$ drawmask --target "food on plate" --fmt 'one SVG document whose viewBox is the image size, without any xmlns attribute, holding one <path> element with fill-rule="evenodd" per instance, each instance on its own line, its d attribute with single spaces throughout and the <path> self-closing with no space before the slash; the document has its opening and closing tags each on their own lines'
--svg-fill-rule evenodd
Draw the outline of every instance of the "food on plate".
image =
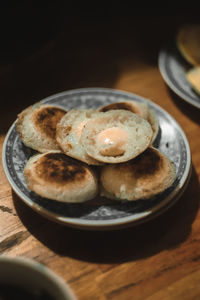
<svg viewBox="0 0 200 300">
<path fill-rule="evenodd" d="M 106 165 L 102 167 L 100 177 L 100 181 L 102 188 L 102 194 L 110 199 L 125 200 L 131 201 L 141 199 L 148 199 L 162 192 L 166 189 L 171 186 L 174 181 L 176 177 L 176 169 L 174 164 L 162 153 L 158 150 L 152 147 L 150 147 L 141 154 L 135 158 L 129 161 L 117 165 L 113 164 Z"/>
<path fill-rule="evenodd" d="M 81 137 L 83 128 L 90 119 L 94 117 L 99 115 L 100 113 L 94 110 L 80 109 L 72 109 L 65 115 L 63 117 L 57 125 L 56 139 L 60 147 L 65 154 L 82 161 L 90 165 L 98 165 L 102 163 L 93 158 L 88 155 L 83 146 L 81 142 Z"/>
<path fill-rule="evenodd" d="M 195 67 L 194 67 L 191 69 L 186 73 L 186 77 L 188 81 L 194 90 L 194 91 L 200 95 L 200 66 L 198 67 L 199 66 Z"/>
<path fill-rule="evenodd" d="M 81 138 L 81 142 L 86 151 L 88 155 L 99 161 L 106 163 L 118 163 L 126 161 L 131 159 L 135 157 L 145 150 L 149 146 L 151 142 L 153 132 L 149 123 L 144 119 L 133 113 L 129 111 L 123 110 L 110 110 L 106 112 L 100 112 L 98 116 L 88 121 L 85 125 L 82 130 Z"/>
<path fill-rule="evenodd" d="M 176 36 L 176 41 L 177 47 L 180 52 L 187 62 L 194 66 L 196 65 L 200 65 L 200 24 L 183 24 L 179 29 Z"/>
<path fill-rule="evenodd" d="M 155 114 L 150 108 L 149 111 L 147 120 L 150 124 L 153 132 L 152 141 L 151 139 L 151 143 L 152 145 L 155 141 L 158 135 L 159 129 L 159 124 L 158 119 Z"/>
<path fill-rule="evenodd" d="M 19 135 L 26 146 L 41 152 L 29 158 L 24 169 L 24 176 L 29 190 L 34 192 L 40 196 L 51 200 L 69 203 L 79 203 L 94 199 L 100 193 L 105 198 L 129 201 L 143 199 L 149 199 L 165 190 L 174 182 L 176 175 L 175 165 L 163 154 L 151 145 L 158 133 L 158 120 L 154 112 L 148 107 L 148 103 L 139 103 L 135 101 L 125 101 L 105 105 L 97 109 L 76 109 L 66 110 L 53 105 L 38 103 L 27 108 L 18 115 L 16 126 Z"/>
<path fill-rule="evenodd" d="M 133 112 L 134 113 L 147 120 L 150 124 L 152 128 L 153 132 L 152 140 L 151 142 L 152 144 L 155 140 L 157 136 L 159 128 L 158 120 L 156 116 L 152 110 L 148 107 L 148 102 L 141 103 L 136 101 L 119 101 L 121 102 L 117 102 L 105 105 L 99 108 L 99 111 L 104 112 L 111 110 L 121 109 Z"/>
<path fill-rule="evenodd" d="M 63 202 L 76 203 L 83 202 L 89 200 L 93 198 L 97 195 L 98 191 L 98 185 L 97 178 L 95 174 L 87 165 L 77 161 L 71 158 L 60 152 L 52 151 L 41 154 L 37 154 L 31 157 L 28 161 L 26 165 L 24 170 L 24 174 L 28 188 L 39 195 L 46 198 Z"/>
<path fill-rule="evenodd" d="M 66 113 L 66 110 L 56 106 L 47 104 L 45 105 L 40 103 L 36 103 L 35 105 L 30 106 L 24 110 L 19 114 L 17 119 L 16 126 L 17 131 L 23 142 L 26 146 L 38 151 L 39 152 L 43 153 L 50 150 L 59 150 L 59 147 L 57 143 L 55 138 L 56 132 L 56 126 L 58 122 Z"/>
<path fill-rule="evenodd" d="M 147 103 L 141 103 L 134 101 L 119 101 L 121 102 L 116 102 L 108 104 L 103 106 L 98 109 L 101 112 L 106 112 L 106 111 L 119 109 L 126 110 L 130 111 L 136 114 L 145 119 L 149 118 L 148 117 L 148 107 Z"/>
</svg>

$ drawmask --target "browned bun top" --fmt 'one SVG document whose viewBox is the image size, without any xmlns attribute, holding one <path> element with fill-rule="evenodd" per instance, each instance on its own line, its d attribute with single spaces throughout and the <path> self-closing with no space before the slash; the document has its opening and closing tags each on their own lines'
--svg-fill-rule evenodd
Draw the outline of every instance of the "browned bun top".
<svg viewBox="0 0 200 300">
<path fill-rule="evenodd" d="M 41 154 L 37 154 L 31 157 L 28 161 L 24 169 L 24 175 L 28 189 L 43 197 L 53 200 L 64 202 L 76 203 L 90 200 L 96 196 L 98 192 L 98 182 L 96 173 L 86 165 L 72 158 L 67 156 L 63 153 L 56 151 L 51 151 Z"/>
<path fill-rule="evenodd" d="M 174 164 L 162 153 L 158 150 L 152 147 L 148 147 L 145 151 L 135 158 L 129 161 L 116 165 L 107 165 L 103 167 L 101 172 L 100 179 L 102 186 L 102 194 L 109 198 L 129 200 L 129 201 L 141 199 L 147 199 L 152 197 L 162 192 L 170 186 L 174 181 L 176 177 L 176 169 Z"/>
<path fill-rule="evenodd" d="M 112 103 L 106 106 L 102 107 L 99 111 L 104 112 L 111 110 L 121 109 L 130 111 L 134 113 L 137 113 L 138 112 L 138 108 L 127 102 L 121 102 L 117 103 Z"/>
<path fill-rule="evenodd" d="M 122 164 L 124 165 L 119 165 L 119 169 L 121 166 L 122 170 L 124 167 L 130 174 L 134 174 L 134 179 L 138 178 L 142 179 L 142 177 L 144 178 L 153 177 L 155 173 L 156 174 L 162 172 L 164 165 L 165 160 L 163 156 L 161 156 L 159 152 L 154 150 L 153 148 L 149 147 L 141 154 L 137 157 L 132 160 L 128 161 L 129 162 Z"/>
<path fill-rule="evenodd" d="M 126 110 L 136 114 L 146 119 L 147 119 L 148 113 L 148 108 L 146 103 L 141 103 L 134 101 L 123 101 L 121 102 L 117 102 L 106 105 L 99 108 L 99 111 L 102 112 L 106 112 L 112 110 Z"/>
<path fill-rule="evenodd" d="M 21 138 L 23 142 L 26 146 L 38 151 L 42 153 L 53 150 L 60 150 L 59 146 L 56 141 L 56 128 L 57 124 L 60 120 L 67 112 L 66 110 L 56 106 L 48 104 L 43 104 L 39 102 L 25 109 L 19 114 L 17 119 L 16 126 L 17 131 Z"/>
<path fill-rule="evenodd" d="M 52 184 L 69 184 L 72 182 L 80 182 L 85 180 L 87 175 L 86 168 L 85 170 L 84 166 L 62 153 L 56 153 L 51 152 L 53 153 L 48 153 L 44 156 L 41 156 L 35 167 L 35 171 L 38 176 L 45 181 Z"/>
<path fill-rule="evenodd" d="M 33 113 L 32 119 L 34 124 L 38 131 L 39 131 L 49 137 L 55 139 L 56 131 L 56 126 L 57 124 L 64 115 L 67 112 L 60 108 L 51 106 L 41 106 L 41 108 Z"/>
</svg>

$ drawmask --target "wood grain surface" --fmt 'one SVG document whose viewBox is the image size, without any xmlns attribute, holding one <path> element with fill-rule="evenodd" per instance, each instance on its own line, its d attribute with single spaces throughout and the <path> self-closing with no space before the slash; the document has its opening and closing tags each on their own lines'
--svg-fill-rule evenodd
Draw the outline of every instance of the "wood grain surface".
<svg viewBox="0 0 200 300">
<path fill-rule="evenodd" d="M 158 52 L 163 42 L 173 37 L 180 23 L 191 19 L 191 15 L 148 17 L 134 14 L 133 18 L 119 18 L 115 17 L 95 18 L 72 17 L 59 23 L 48 35 L 36 28 L 30 32 L 29 26 L 22 27 L 25 31 L 23 37 L 21 32 L 22 26 L 13 32 L 9 27 L 9 34 L 13 34 L 8 46 L 1 49 L 0 74 L 1 107 L 0 112 L 0 146 L 1 152 L 4 139 L 9 128 L 22 109 L 47 96 L 69 89 L 85 87 L 104 87 L 120 89 L 149 98 L 163 108 L 174 117 L 186 134 L 192 154 L 192 174 L 187 189 L 177 203 L 165 213 L 147 223 L 131 228 L 107 232 L 94 232 L 80 230 L 56 224 L 42 217 L 25 205 L 13 191 L 6 178 L 1 163 L 0 168 L 0 253 L 9 256 L 23 256 L 32 258 L 48 266 L 67 282 L 80 300 L 105 300 L 109 299 L 122 300 L 136 299 L 137 300 L 200 299 L 200 215 L 199 211 L 200 189 L 199 181 L 200 177 L 200 111 L 182 100 L 171 91 L 164 82 L 159 71 L 157 62 Z"/>
</svg>

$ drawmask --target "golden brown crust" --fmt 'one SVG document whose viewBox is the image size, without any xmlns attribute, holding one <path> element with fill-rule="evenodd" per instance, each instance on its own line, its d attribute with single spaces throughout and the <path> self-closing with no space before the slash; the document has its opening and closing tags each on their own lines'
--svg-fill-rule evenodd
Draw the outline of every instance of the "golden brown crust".
<svg viewBox="0 0 200 300">
<path fill-rule="evenodd" d="M 129 173 L 135 177 L 133 178 L 140 178 L 142 181 L 142 178 L 146 178 L 151 177 L 155 174 L 162 171 L 164 164 L 164 159 L 158 154 L 160 153 L 151 149 L 153 148 L 148 148 L 148 149 L 144 151 L 144 152 L 134 159 L 128 162 L 123 164 L 124 165 L 119 166 L 119 171 L 124 171 L 121 169 L 126 169 L 127 172 L 131 172 Z"/>
<path fill-rule="evenodd" d="M 67 202 L 76 203 L 85 201 L 90 200 L 96 196 L 98 192 L 98 183 L 97 176 L 94 171 L 85 164 L 65 155 L 66 154 L 56 151 L 50 151 L 50 152 L 35 155 L 29 159 L 25 167 L 24 171 L 24 175 L 28 188 L 32 191 L 41 196 L 46 198 L 63 202 Z"/>
<path fill-rule="evenodd" d="M 138 109 L 137 107 L 133 105 L 128 103 L 129 102 L 121 102 L 117 103 L 112 103 L 106 106 L 102 107 L 99 111 L 104 112 L 111 110 L 121 109 L 130 111 L 137 114 L 139 110 Z"/>
<path fill-rule="evenodd" d="M 103 167 L 101 174 L 100 179 L 103 189 L 103 194 L 108 197 L 116 199 L 122 199 L 131 201 L 141 199 L 147 199 L 163 191 L 171 185 L 175 179 L 176 175 L 175 168 L 174 164 L 163 154 L 159 151 L 152 147 L 150 147 L 137 157 L 132 160 L 122 163 L 118 165 L 110 165 Z"/>
<path fill-rule="evenodd" d="M 61 153 L 49 153 L 40 158 L 35 168 L 36 175 L 40 177 L 42 179 L 50 183 L 57 184 L 66 184 L 70 183 L 74 181 L 79 181 L 80 182 L 85 180 L 87 174 L 85 168 L 81 164 Z"/>
<path fill-rule="evenodd" d="M 32 118 L 34 124 L 38 131 L 39 131 L 43 134 L 44 134 L 53 139 L 55 139 L 56 133 L 56 125 L 65 114 L 66 112 L 60 108 L 48 106 L 46 107 L 42 107 L 34 112 Z"/>
<path fill-rule="evenodd" d="M 60 150 L 59 146 L 56 140 L 56 125 L 60 120 L 67 112 L 67 111 L 57 106 L 39 103 L 37 103 L 31 106 L 30 106 L 22 111 L 18 116 L 16 124 L 16 129 L 24 144 L 29 147 L 42 153 L 53 150 Z"/>
<path fill-rule="evenodd" d="M 99 111 L 102 112 L 106 112 L 110 110 L 126 110 L 136 114 L 144 118 L 147 118 L 147 115 L 148 113 L 146 104 L 136 103 L 138 102 L 123 101 L 125 102 L 117 102 L 109 104 L 99 108 Z"/>
</svg>

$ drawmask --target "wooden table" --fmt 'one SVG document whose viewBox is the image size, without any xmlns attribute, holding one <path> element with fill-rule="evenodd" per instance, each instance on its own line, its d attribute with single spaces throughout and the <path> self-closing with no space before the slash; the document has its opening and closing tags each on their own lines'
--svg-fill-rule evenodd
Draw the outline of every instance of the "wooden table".
<svg viewBox="0 0 200 300">
<path fill-rule="evenodd" d="M 199 183 L 200 175 L 200 142 L 199 133 L 200 111 L 177 97 L 165 84 L 160 74 L 157 63 L 157 53 L 164 39 L 170 38 L 178 25 L 184 18 L 171 18 L 170 25 L 167 17 L 136 17 L 129 19 L 124 18 L 86 19 L 72 18 L 63 23 L 63 26 L 46 39 L 34 38 L 38 46 L 33 49 L 19 43 L 16 47 L 23 49 L 25 54 L 11 57 L 11 51 L 4 52 L 5 60 L 1 60 L 0 73 L 1 80 L 0 143 L 1 149 L 7 131 L 19 112 L 27 106 L 49 95 L 68 89 L 86 87 L 107 87 L 125 90 L 149 98 L 163 108 L 173 116 L 185 132 L 191 148 L 193 169 L 190 182 L 184 194 L 174 206 L 157 218 L 137 227 L 108 232 L 97 232 L 74 229 L 56 224 L 43 218 L 24 204 L 12 190 L 4 174 L 2 165 L 0 165 L 0 253 L 9 256 L 25 256 L 45 264 L 67 281 L 80 300 L 110 299 L 121 300 L 135 299 L 139 300 L 200 299 L 200 215 L 199 211 L 200 189 Z"/>
</svg>

